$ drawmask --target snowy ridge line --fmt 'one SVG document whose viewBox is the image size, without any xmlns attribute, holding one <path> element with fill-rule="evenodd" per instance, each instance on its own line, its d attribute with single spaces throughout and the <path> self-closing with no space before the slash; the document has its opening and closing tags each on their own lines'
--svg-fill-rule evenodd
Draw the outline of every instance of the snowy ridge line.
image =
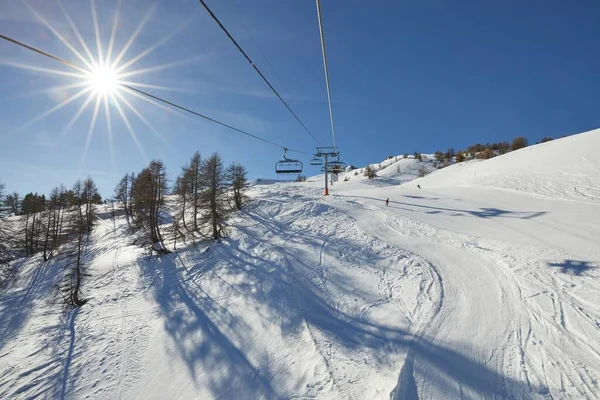
<svg viewBox="0 0 600 400">
<path fill-rule="evenodd" d="M 477 188 L 500 188 L 517 193 L 521 192 L 553 199 L 569 200 L 589 204 L 600 204 L 600 187 L 596 184 L 600 179 L 600 163 L 594 149 L 600 148 L 600 129 L 582 133 L 523 148 L 488 160 L 476 161 L 469 161 L 447 167 L 416 181 L 426 187 L 445 187 L 450 185 Z"/>
</svg>

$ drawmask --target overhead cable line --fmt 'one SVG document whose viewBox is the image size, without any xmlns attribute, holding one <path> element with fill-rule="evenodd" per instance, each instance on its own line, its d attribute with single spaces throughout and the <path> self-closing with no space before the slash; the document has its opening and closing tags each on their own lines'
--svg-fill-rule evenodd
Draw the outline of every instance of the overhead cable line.
<svg viewBox="0 0 600 400">
<path fill-rule="evenodd" d="M 320 0 L 316 0 L 318 19 L 320 34 L 322 52 L 324 67 L 325 76 L 328 101 L 330 120 L 331 128 L 333 140 L 333 146 L 335 150 L 336 146 L 336 141 L 335 134 L 333 113 L 332 108 L 331 93 L 329 79 L 328 66 L 326 53 L 324 33 L 322 19 L 321 5 Z"/>
<path fill-rule="evenodd" d="M 197 112 L 164 99 L 128 85 L 124 84 L 119 84 L 123 87 L 131 91 L 136 92 L 140 94 L 173 107 L 194 115 L 198 116 L 207 120 L 225 127 L 235 131 L 278 147 L 282 149 L 298 153 L 306 154 L 310 155 L 310 153 L 300 151 L 291 149 L 253 134 L 238 128 L 232 126 Z"/>
<path fill-rule="evenodd" d="M 0 38 L 4 40 L 12 43 L 52 59 L 77 70 L 80 72 L 89 72 L 89 71 L 73 63 L 56 56 L 37 48 L 31 46 L 12 38 L 8 37 L 4 35 L 0 34 Z"/>
<path fill-rule="evenodd" d="M 306 126 L 300 119 L 297 115 L 289 106 L 263 74 L 254 63 L 247 54 L 220 21 L 208 6 L 204 0 L 198 0 L 210 15 L 232 42 L 242 54 L 254 69 L 265 82 L 273 92 L 301 125 L 308 134 L 319 144 L 321 143 Z"/>
<path fill-rule="evenodd" d="M 212 118 L 190 109 L 149 93 L 126 84 L 119 83 L 120 86 L 130 91 L 134 92 L 183 111 L 197 116 L 212 122 L 248 136 L 288 151 L 303 154 L 312 155 L 309 153 L 292 149 L 268 140 L 248 132 Z M 47 52 L 35 47 L 26 44 L 10 37 L 0 34 L 0 39 L 10 42 L 26 49 L 30 50 L 59 62 L 80 72 L 91 73 L 90 71 L 78 65 Z"/>
</svg>

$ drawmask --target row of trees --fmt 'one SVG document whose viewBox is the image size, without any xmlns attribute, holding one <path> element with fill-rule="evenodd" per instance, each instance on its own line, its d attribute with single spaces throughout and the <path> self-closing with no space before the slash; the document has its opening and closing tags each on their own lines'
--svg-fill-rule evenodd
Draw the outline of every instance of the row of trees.
<svg viewBox="0 0 600 400">
<path fill-rule="evenodd" d="M 174 247 L 178 238 L 197 233 L 202 235 L 206 232 L 214 239 L 218 239 L 222 236 L 226 217 L 234 209 L 241 209 L 246 199 L 244 192 L 248 185 L 246 169 L 238 163 L 233 163 L 226 169 L 219 155 L 215 153 L 203 161 L 197 151 L 182 168 L 173 185 L 171 193 L 176 196 L 176 211 L 173 217 Z M 124 175 L 115 188 L 115 199 L 123 205 L 124 212 L 131 219 L 134 230 L 143 232 L 145 237 L 153 244 L 156 250 L 167 252 L 160 227 L 165 211 L 165 197 L 169 192 L 169 181 L 164 164 L 158 160 L 154 160 L 138 174 L 133 173 Z"/>
<path fill-rule="evenodd" d="M 115 199 L 122 204 L 132 228 L 152 243 L 156 249 L 166 251 L 160 224 L 168 218 L 166 210 L 166 196 L 170 193 L 176 197 L 172 228 L 176 244 L 177 238 L 196 234 L 218 239 L 224 234 L 226 216 L 233 211 L 241 209 L 246 201 L 245 191 L 248 185 L 246 169 L 238 163 L 233 163 L 226 168 L 217 153 L 203 160 L 197 151 L 187 164 L 183 166 L 171 189 L 165 166 L 160 160 L 151 161 L 141 172 L 125 174 L 115 189 Z M 102 199 L 94 182 L 91 178 L 76 182 L 69 190 L 62 184 L 56 187 L 48 194 L 28 193 L 22 198 L 17 192 L 6 194 L 4 185 L 0 184 L 0 212 L 20 217 L 0 220 L 0 263 L 8 268 L 11 258 L 39 254 L 45 262 L 60 254 L 68 261 L 64 264 L 67 268 L 61 288 L 62 295 L 71 306 L 82 306 L 86 301 L 81 294 L 82 279 L 86 275 L 83 260 L 86 241 L 95 220 L 95 205 L 102 203 Z M 4 279 L 4 266 L 0 271 L 0 287 Z"/>
<path fill-rule="evenodd" d="M 6 263 L 1 272 L 0 283 L 12 274 L 7 262 L 15 256 L 30 256 L 41 252 L 44 263 L 60 253 L 65 255 L 67 271 L 61 286 L 61 293 L 69 305 L 80 306 L 86 302 L 81 295 L 82 278 L 85 274 L 82 259 L 85 238 L 91 230 L 95 217 L 94 206 L 103 202 L 93 178 L 89 177 L 82 181 L 78 180 L 70 190 L 62 184 L 52 189 L 48 197 L 35 193 L 28 193 L 22 198 L 15 192 L 5 196 L 0 196 L 0 202 L 6 206 L 2 209 L 13 215 L 22 216 L 18 219 L 9 221 L 1 220 L 0 231 L 4 236 L 0 253 L 7 256 L 0 259 Z"/>
<path fill-rule="evenodd" d="M 4 283 L 14 276 L 13 270 L 9 263 L 12 259 L 10 249 L 8 243 L 8 239 L 10 236 L 10 231 L 5 228 L 4 224 L 0 224 L 0 289 L 3 287 Z M 0 205 L 3 202 L 5 194 L 4 192 L 5 188 L 4 184 L 0 182 Z"/>
<path fill-rule="evenodd" d="M 507 152 L 517 150 L 528 146 L 528 142 L 526 138 L 521 136 L 513 138 L 512 144 L 506 141 L 495 143 L 480 144 L 480 143 L 469 146 L 465 151 L 461 150 L 455 151 L 455 148 L 449 148 L 445 153 L 439 150 L 435 152 L 434 157 L 435 158 L 434 167 L 441 168 L 450 165 L 453 161 L 462 162 L 468 159 L 480 158 L 481 159 L 488 159 Z M 372 179 L 377 176 L 376 170 L 371 166 L 367 166 L 364 171 L 364 176 Z M 415 151 L 413 158 L 422 162 L 427 157 Z M 429 171 L 425 168 L 419 168 L 419 176 L 425 176 Z M 543 137 L 539 143 L 543 143 L 554 139 L 549 137 Z M 406 159 L 409 158 L 409 153 L 405 153 L 402 158 Z M 387 159 L 394 159 L 394 156 L 388 156 Z M 378 166 L 381 168 L 381 164 Z"/>
<path fill-rule="evenodd" d="M 24 226 L 20 240 L 21 244 L 15 248 L 24 251 L 25 255 L 32 255 L 38 252 L 43 252 L 44 261 L 50 259 L 59 246 L 68 240 L 70 234 L 74 230 L 65 228 L 65 224 L 72 226 L 80 224 L 86 227 L 88 233 L 91 229 L 94 220 L 93 205 L 103 203 L 93 178 L 89 177 L 82 181 L 78 180 L 70 190 L 62 184 L 52 189 L 47 199 L 44 194 L 28 193 L 21 199 L 16 191 L 5 197 L 5 202 L 12 214 L 24 216 Z M 65 218 L 65 213 L 69 211 L 77 211 L 77 217 L 81 217 L 81 222 L 76 223 L 71 220 Z"/>
<path fill-rule="evenodd" d="M 88 301 L 81 296 L 81 287 L 83 278 L 85 275 L 85 266 L 83 261 L 84 247 L 85 242 L 92 230 L 93 223 L 96 218 L 95 205 L 102 202 L 101 197 L 93 180 L 89 177 L 82 182 L 78 180 L 73 187 L 73 198 L 70 198 L 68 191 L 65 196 L 67 204 L 70 202 L 75 202 L 75 210 L 72 214 L 71 232 L 69 236 L 73 238 L 71 249 L 71 262 L 68 264 L 69 270 L 64 279 L 61 291 L 67 303 L 76 307 L 80 307 Z"/>
<path fill-rule="evenodd" d="M 224 233 L 226 216 L 234 210 L 241 209 L 246 200 L 245 191 L 248 185 L 246 169 L 238 163 L 233 163 L 225 168 L 219 154 L 214 154 L 203 161 L 197 151 L 177 176 L 171 191 L 165 165 L 156 159 L 138 173 L 125 174 L 115 189 L 115 199 L 121 203 L 133 229 L 142 232 L 151 243 L 160 245 L 157 249 L 166 251 L 160 224 L 167 218 L 165 196 L 170 193 L 176 196 L 176 204 L 172 227 L 176 238 L 189 235 L 206 235 L 218 240 Z M 30 256 L 40 253 L 44 261 L 51 260 L 57 253 L 68 255 L 70 260 L 63 293 L 70 304 L 77 306 L 84 304 L 80 291 L 82 278 L 85 274 L 82 257 L 87 235 L 91 232 L 95 216 L 94 206 L 103 202 L 94 181 L 90 178 L 76 182 L 69 190 L 62 184 L 54 188 L 48 195 L 31 192 L 22 197 L 16 192 L 6 195 L 4 185 L 0 183 L 0 213 L 21 217 L 0 220 L 0 264 L 7 265 L 13 257 Z"/>
<path fill-rule="evenodd" d="M 414 152 L 413 154 L 413 158 L 417 160 L 422 162 L 425 158 L 426 159 L 422 154 L 418 152 Z M 409 158 L 409 157 L 408 153 L 404 153 L 406 154 L 403 154 L 403 158 L 405 159 Z M 395 158 L 396 157 L 391 156 L 388 156 L 387 158 L 388 160 L 391 159 Z M 396 158 L 396 162 L 397 160 L 397 156 Z"/>
<path fill-rule="evenodd" d="M 439 166 L 446 165 L 452 161 L 461 162 L 465 161 L 467 159 L 472 159 L 476 158 L 483 159 L 488 159 L 505 153 L 523 148 L 528 146 L 528 140 L 524 137 L 519 136 L 514 138 L 511 144 L 507 141 L 483 144 L 479 143 L 468 146 L 466 150 L 461 150 L 455 151 L 455 148 L 449 148 L 445 153 L 439 150 L 435 152 L 435 158 Z M 553 138 L 545 137 L 539 142 L 542 143 L 551 140 Z"/>
<path fill-rule="evenodd" d="M 8 276 L 7 270 L 5 266 L 12 258 L 9 250 L 8 243 L 9 234 L 8 230 L 4 229 L 4 225 L 0 225 L 0 287 L 2 287 L 2 282 L 4 282 L 6 274 Z M 5 194 L 5 185 L 0 182 L 0 204 L 2 204 L 4 200 Z"/>
</svg>

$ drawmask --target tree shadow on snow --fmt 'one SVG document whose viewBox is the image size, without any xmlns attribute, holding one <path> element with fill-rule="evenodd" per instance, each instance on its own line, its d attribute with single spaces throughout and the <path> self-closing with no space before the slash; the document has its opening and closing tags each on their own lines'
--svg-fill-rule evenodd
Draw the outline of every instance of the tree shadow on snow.
<svg viewBox="0 0 600 400">
<path fill-rule="evenodd" d="M 412 195 L 403 195 L 403 197 L 412 198 L 412 199 L 429 200 L 439 200 L 439 198 L 437 197 L 431 197 Z"/>
<path fill-rule="evenodd" d="M 397 205 L 414 207 L 418 208 L 409 211 L 422 212 L 429 214 L 444 214 L 452 216 L 457 216 L 470 215 L 475 217 L 487 219 L 492 218 L 504 218 L 529 219 L 538 217 L 547 213 L 546 211 L 530 212 L 525 212 L 505 210 L 497 208 L 480 208 L 475 210 L 439 207 L 421 204 L 403 202 L 390 200 L 389 203 L 391 208 L 399 208 L 404 210 L 408 210 L 405 208 L 393 206 Z M 362 196 L 340 195 L 336 195 L 340 197 L 357 198 L 379 201 L 383 204 L 387 199 Z M 424 211 L 419 211 L 420 208 Z"/>
<path fill-rule="evenodd" d="M 154 296 L 164 317 L 165 329 L 171 337 L 180 355 L 185 362 L 193 379 L 198 383 L 198 378 L 203 375 L 208 377 L 206 382 L 214 396 L 229 398 L 276 398 L 270 383 L 270 378 L 249 360 L 240 347 L 234 342 L 243 343 L 247 328 L 241 320 L 230 313 L 193 281 L 186 279 L 183 275 L 187 269 L 176 266 L 175 255 L 167 255 L 153 262 L 143 261 L 139 263 L 142 270 L 143 278 L 149 281 L 154 292 Z M 227 327 L 225 332 L 219 327 Z"/>
<path fill-rule="evenodd" d="M 26 324 L 30 316 L 36 301 L 44 299 L 53 289 L 58 280 L 53 278 L 60 274 L 52 274 L 52 265 L 48 262 L 40 262 L 37 266 L 29 268 L 25 276 L 19 273 L 17 280 L 27 279 L 28 281 L 25 287 L 21 289 L 16 289 L 16 283 L 12 282 L 0 295 L 0 351 L 7 343 L 7 341 L 16 336 Z M 20 261 L 17 271 L 25 267 L 25 263 L 32 262 L 32 258 L 28 257 Z M 33 257 L 39 258 L 39 255 Z"/>
<path fill-rule="evenodd" d="M 585 261 L 567 259 L 561 262 L 551 263 L 547 264 L 551 267 L 560 268 L 562 273 L 579 276 L 584 275 L 589 271 L 597 266 L 591 264 L 591 262 Z"/>
<path fill-rule="evenodd" d="M 440 393 L 453 393 L 458 385 L 482 396 L 506 396 L 506 387 L 521 397 L 535 389 L 508 377 L 461 353 L 457 347 L 436 343 L 407 331 L 378 324 L 344 310 L 331 302 L 314 278 L 320 266 L 303 261 L 310 258 L 305 249 L 323 248 L 325 244 L 338 249 L 356 248 L 357 263 L 374 262 L 363 243 L 331 235 L 315 234 L 312 229 L 290 226 L 295 215 L 286 213 L 287 220 L 278 220 L 277 215 L 265 216 L 250 207 L 244 213 L 255 225 L 236 227 L 240 235 L 213 244 L 208 252 L 193 266 L 177 267 L 178 255 L 164 256 L 156 262 L 140 262 L 144 278 L 149 281 L 165 320 L 165 328 L 196 381 L 200 370 L 209 376 L 206 383 L 214 396 L 224 396 L 228 398 L 276 398 L 289 396 L 278 392 L 271 383 L 275 374 L 282 375 L 286 372 L 274 370 L 267 360 L 251 361 L 250 352 L 257 358 L 249 328 L 242 319 L 229 312 L 220 302 L 234 296 L 244 296 L 245 312 L 254 313 L 263 321 L 279 325 L 285 340 L 294 341 L 305 326 L 315 328 L 331 342 L 351 350 L 367 351 L 374 359 L 385 360 L 400 347 L 410 352 L 404 369 L 399 374 L 399 384 L 393 393 L 394 398 L 415 398 L 416 386 L 404 386 L 406 382 L 414 382 L 414 371 L 420 372 L 420 361 L 426 361 L 428 377 L 435 370 L 435 378 L 428 384 L 437 388 Z M 362 295 L 340 279 L 334 279 L 327 284 L 349 297 Z M 195 279 L 210 278 L 219 286 L 218 297 L 209 295 Z M 266 235 L 282 238 L 278 244 L 266 243 Z"/>
<path fill-rule="evenodd" d="M 26 398 L 30 399 L 39 398 L 65 399 L 73 397 L 73 391 L 78 378 L 82 373 L 83 365 L 72 366 L 80 354 L 85 353 L 85 349 L 76 346 L 75 321 L 80 309 L 74 309 L 62 315 L 57 324 L 45 327 L 40 330 L 42 339 L 35 350 L 25 358 L 41 358 L 47 360 L 27 369 L 20 369 L 15 383 L 10 394 L 1 390 L 3 385 L 0 385 L 0 398 Z"/>
<path fill-rule="evenodd" d="M 459 385 L 466 387 L 480 395 L 495 395 L 499 397 L 507 396 L 505 387 L 517 393 L 519 397 L 528 397 L 526 393 L 537 390 L 519 381 L 506 377 L 483 364 L 462 354 L 454 348 L 433 342 L 402 329 L 392 328 L 374 323 L 363 318 L 351 315 L 341 310 L 323 297 L 323 290 L 307 277 L 297 273 L 299 269 L 314 270 L 316 265 L 307 265 L 302 262 L 307 256 L 294 251 L 293 241 L 303 241 L 305 247 L 318 248 L 323 241 L 330 241 L 330 245 L 344 249 L 350 246 L 365 247 L 359 243 L 354 243 L 338 237 L 321 236 L 310 231 L 294 229 L 286 222 L 280 223 L 251 212 L 249 215 L 276 236 L 291 236 L 291 242 L 287 241 L 278 249 L 286 254 L 282 263 L 267 266 L 275 282 L 261 289 L 268 290 L 257 299 L 263 304 L 269 304 L 273 308 L 281 308 L 286 299 L 284 294 L 295 293 L 300 307 L 287 306 L 288 318 L 288 335 L 296 332 L 300 323 L 304 321 L 326 335 L 329 340 L 350 349 L 367 349 L 371 351 L 374 358 L 384 359 L 392 346 L 399 346 L 407 349 L 413 353 L 408 363 L 412 363 L 416 359 L 426 360 L 428 366 L 436 370 L 437 382 L 428 382 L 438 388 L 440 393 L 451 393 Z M 259 282 L 269 282 L 260 266 L 266 264 L 264 259 L 257 260 L 236 246 L 228 252 L 222 255 L 236 261 L 229 263 L 228 268 L 235 267 L 237 263 L 246 263 L 246 270 L 259 275 L 255 280 Z M 416 391 L 403 387 L 398 387 L 393 394 L 395 399 L 416 398 Z M 363 254 L 353 254 L 351 258 L 366 265 L 373 262 L 372 256 Z M 419 363 L 413 368 L 403 369 L 403 373 L 409 372 L 414 377 L 414 370 L 419 371 Z M 400 373 L 399 384 L 412 381 Z M 243 234 L 253 235 L 248 229 L 237 227 Z M 349 293 L 356 294 L 348 288 L 338 288 Z M 255 235 L 254 239 L 259 240 L 263 235 Z M 363 253 L 369 250 L 362 248 Z M 280 294 L 274 293 L 274 288 Z"/>
<path fill-rule="evenodd" d="M 18 268 L 22 269 L 27 263 L 33 264 L 33 260 L 40 260 L 39 264 L 24 270 L 17 279 L 27 281 L 26 285 L 19 290 L 14 282 L 0 298 L 0 349 L 4 348 L 8 341 L 20 334 L 34 311 L 40 312 L 44 315 L 55 316 L 59 319 L 50 325 L 38 328 L 34 332 L 42 339 L 29 349 L 29 353 L 24 355 L 26 360 L 47 360 L 27 369 L 19 369 L 15 383 L 11 388 L 5 388 L 0 382 L 0 398 L 5 398 L 4 389 L 13 391 L 10 397 L 25 398 L 56 398 L 63 399 L 71 397 L 77 378 L 81 373 L 81 364 L 73 369 L 73 362 L 83 350 L 75 348 L 75 321 L 80 309 L 69 309 L 67 313 L 62 303 L 52 295 L 56 290 L 63 276 L 65 265 L 72 262 L 72 258 L 65 258 L 65 254 L 59 254 L 49 261 L 42 262 L 39 254 L 22 259 Z M 84 263 L 105 252 L 108 248 L 95 246 L 89 237 L 85 244 L 85 253 L 82 259 Z M 31 363 L 24 362 L 29 367 Z M 25 383 L 21 384 L 22 379 Z"/>
<path fill-rule="evenodd" d="M 398 186 L 404 183 L 402 179 L 396 178 L 380 177 L 376 177 L 378 178 L 362 181 L 367 185 L 381 187 Z"/>
</svg>

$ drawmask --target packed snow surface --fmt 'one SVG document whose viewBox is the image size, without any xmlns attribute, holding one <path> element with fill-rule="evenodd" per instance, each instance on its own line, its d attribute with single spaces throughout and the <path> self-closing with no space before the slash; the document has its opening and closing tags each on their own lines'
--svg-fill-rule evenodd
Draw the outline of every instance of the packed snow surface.
<svg viewBox="0 0 600 400">
<path fill-rule="evenodd" d="M 89 272 L 84 291 L 90 302 L 78 310 L 64 313 L 51 301 L 62 261 L 44 263 L 37 258 L 20 261 L 18 279 L 0 295 L 0 398 L 287 399 L 484 399 L 600 398 L 600 165 L 591 152 L 600 148 L 597 130 L 521 150 L 494 159 L 457 164 L 411 182 L 425 162 L 399 157 L 377 165 L 380 177 L 370 181 L 351 170 L 331 187 L 331 197 L 322 196 L 322 175 L 303 183 L 272 183 L 252 186 L 250 204 L 230 221 L 227 238 L 219 242 L 189 242 L 171 255 L 157 256 L 132 244 L 123 216 L 113 221 L 108 212 L 102 214 L 86 247 Z"/>
</svg>

